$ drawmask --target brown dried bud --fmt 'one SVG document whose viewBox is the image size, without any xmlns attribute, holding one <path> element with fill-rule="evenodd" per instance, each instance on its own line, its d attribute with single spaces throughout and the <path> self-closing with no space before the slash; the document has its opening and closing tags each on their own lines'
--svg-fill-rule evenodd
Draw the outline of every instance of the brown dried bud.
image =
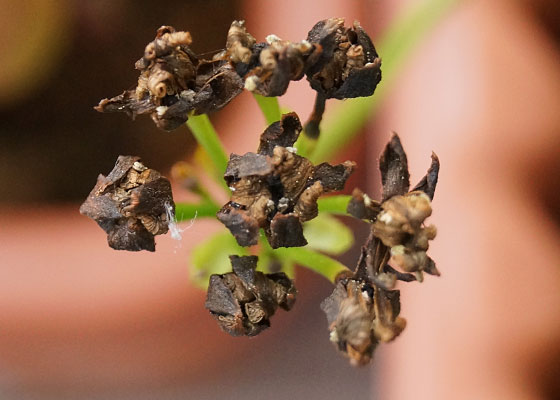
<svg viewBox="0 0 560 400">
<path fill-rule="evenodd" d="M 417 236 L 426 236 L 425 230 L 422 226 L 426 218 L 430 216 L 432 212 L 430 198 L 423 192 L 418 191 L 416 192 L 411 192 L 403 196 L 394 196 L 382 203 L 382 210 L 378 215 L 373 227 L 375 235 L 381 239 L 386 246 L 391 247 L 400 245 L 407 241 L 414 240 L 417 247 L 427 250 L 427 241 L 414 238 Z"/>
<path fill-rule="evenodd" d="M 158 172 L 144 166 L 140 161 L 140 157 L 126 156 L 119 156 L 114 168 L 107 177 L 99 175 L 97 183 L 80 209 L 80 213 L 94 219 L 108 235 L 109 246 L 115 249 L 134 251 L 144 250 L 155 251 L 155 245 L 154 236 L 166 233 L 174 213 L 175 206 L 173 201 L 170 182 Z"/>
<path fill-rule="evenodd" d="M 133 118 L 139 114 L 149 114 L 160 129 L 173 130 L 185 122 L 191 112 L 201 114 L 221 109 L 243 90 L 243 82 L 227 60 L 200 60 L 189 47 L 192 41 L 189 32 L 176 32 L 173 27 L 164 26 L 157 30 L 156 38 L 146 46 L 143 57 L 134 64 L 141 73 L 137 87 L 111 99 L 103 99 L 95 109 L 101 112 L 125 112 Z"/>
<path fill-rule="evenodd" d="M 258 56 L 258 61 L 244 76 L 246 89 L 264 96 L 280 96 L 284 94 L 292 80 L 296 81 L 301 79 L 305 74 L 308 58 L 314 50 L 314 46 L 305 41 L 294 43 L 280 39 L 271 34 L 267 39 L 269 43 L 263 44 L 257 48 Z"/>
<path fill-rule="evenodd" d="M 233 336 L 254 336 L 270 326 L 270 319 L 279 306 L 288 312 L 292 308 L 295 302 L 297 292 L 292 281 L 283 273 L 265 274 L 256 270 L 258 256 L 230 256 L 233 272 L 221 275 L 211 275 L 205 306 L 218 322 L 219 326 L 226 332 Z"/>
<path fill-rule="evenodd" d="M 253 47 L 256 43 L 256 39 L 246 30 L 244 21 L 233 21 L 227 34 L 226 49 L 229 54 L 231 61 L 235 63 L 249 63 L 252 55 L 252 51 Z"/>
<path fill-rule="evenodd" d="M 270 244 L 274 248 L 303 246 L 307 244 L 303 234 L 302 222 L 312 219 L 317 215 L 317 199 L 321 194 L 342 189 L 354 167 L 354 163 L 348 161 L 342 164 L 334 166 L 324 163 L 314 167 L 309 160 L 296 154 L 293 146 L 301 130 L 299 119 L 295 113 L 283 115 L 281 121 L 272 124 L 262 133 L 258 153 L 248 153 L 242 156 L 232 154 L 224 177 L 232 192 L 231 200 L 218 212 L 217 217 L 233 234 L 241 246 L 250 246 L 256 244 L 258 240 L 259 227 L 264 229 Z"/>
</svg>

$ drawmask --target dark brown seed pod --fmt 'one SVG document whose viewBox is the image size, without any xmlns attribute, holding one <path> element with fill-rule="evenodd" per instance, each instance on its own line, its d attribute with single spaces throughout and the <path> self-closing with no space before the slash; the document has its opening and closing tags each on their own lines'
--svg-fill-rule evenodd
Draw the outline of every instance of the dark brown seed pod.
<svg viewBox="0 0 560 400">
<path fill-rule="evenodd" d="M 331 98 L 343 99 L 348 98 L 369 96 L 373 94 L 377 85 L 381 79 L 381 61 L 370 38 L 357 21 L 350 27 L 344 27 L 344 18 L 332 18 L 317 23 L 308 34 L 307 41 L 312 44 L 321 46 L 321 53 L 318 60 L 307 69 L 307 77 L 313 89 L 323 94 L 326 99 Z"/>
<path fill-rule="evenodd" d="M 325 108 L 325 101 L 330 98 L 342 99 L 371 96 L 381 80 L 381 61 L 370 38 L 356 20 L 351 27 L 344 27 L 344 18 L 331 18 L 317 23 L 308 34 L 307 41 L 320 51 L 316 53 L 313 63 L 308 63 L 306 74 L 311 86 L 317 93 L 313 112 L 305 126 L 305 134 L 316 139 L 319 135 L 319 127 Z"/>
<path fill-rule="evenodd" d="M 141 162 L 139 157 L 127 156 L 119 156 L 114 168 L 107 177 L 99 175 L 95 186 L 84 203 L 80 206 L 80 213 L 94 219 L 107 234 L 109 247 L 119 250 L 137 251 L 142 250 L 155 251 L 155 245 L 154 236 L 166 233 L 175 209 L 169 181 L 158 172 L 144 166 Z"/>
<path fill-rule="evenodd" d="M 265 274 L 256 270 L 258 256 L 230 256 L 233 272 L 221 275 L 211 275 L 205 306 L 217 321 L 221 329 L 233 336 L 254 336 L 270 326 L 270 319 L 279 306 L 288 312 L 294 305 L 297 292 L 293 283 L 284 273 Z"/>
<path fill-rule="evenodd" d="M 292 148 L 301 130 L 301 125 L 296 114 L 292 113 L 283 116 L 281 121 L 271 124 L 261 136 L 258 153 L 248 153 L 242 156 L 232 154 L 224 178 L 232 192 L 231 200 L 218 212 L 217 217 L 233 234 L 241 246 L 257 245 L 259 228 L 264 229 L 270 244 L 273 248 L 305 246 L 307 242 L 304 237 L 302 223 L 317 216 L 317 200 L 321 194 L 342 189 L 353 169 L 355 164 L 348 161 L 340 165 L 332 166 L 326 163 L 315 166 L 307 159 L 296 154 L 296 149 Z"/>
<path fill-rule="evenodd" d="M 143 57 L 135 63 L 136 69 L 140 70 L 137 87 L 110 99 L 103 99 L 95 109 L 101 112 L 124 112 L 133 118 L 139 114 L 149 114 L 158 127 L 165 130 L 174 130 L 187 120 L 190 113 L 200 114 L 220 110 L 243 90 L 243 82 L 228 61 L 220 59 L 208 60 L 199 59 L 189 47 L 192 41 L 189 32 L 177 32 L 173 27 L 165 26 L 159 29 L 155 39 L 146 46 Z"/>
</svg>

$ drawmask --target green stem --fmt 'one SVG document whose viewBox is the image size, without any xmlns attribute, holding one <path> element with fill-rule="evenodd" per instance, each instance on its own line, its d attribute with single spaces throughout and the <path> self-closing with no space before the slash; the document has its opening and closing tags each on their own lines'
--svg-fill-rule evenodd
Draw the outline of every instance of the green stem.
<svg viewBox="0 0 560 400">
<path fill-rule="evenodd" d="M 303 247 L 298 247 L 296 248 L 281 248 L 272 251 L 275 256 L 290 261 L 314 271 L 334 283 L 337 276 L 343 272 L 350 271 L 345 265 L 330 257 Z"/>
<path fill-rule="evenodd" d="M 314 150 L 317 143 L 317 139 L 310 138 L 303 132 L 302 132 L 294 145 L 297 149 L 297 154 L 303 157 L 307 157 L 312 154 Z"/>
<path fill-rule="evenodd" d="M 209 157 L 217 171 L 213 174 L 215 179 L 220 185 L 225 186 L 225 182 L 223 180 L 223 175 L 226 169 L 229 160 L 216 131 L 213 126 L 210 120 L 206 114 L 199 115 L 191 115 L 187 121 L 187 125 L 200 146 L 202 147 Z"/>
<path fill-rule="evenodd" d="M 379 106 L 399 77 L 399 73 L 414 52 L 412 51 L 442 19 L 453 6 L 458 4 L 460 0 L 428 0 L 401 17 L 385 34 L 378 47 L 379 53 L 382 59 L 382 70 L 383 78 L 373 96 L 365 98 L 348 99 L 343 103 L 331 114 L 326 114 L 322 124 L 323 128 L 316 147 L 309 158 L 315 164 L 331 159 L 353 139 L 368 120 L 374 116 Z"/>
<path fill-rule="evenodd" d="M 267 97 L 256 94 L 253 94 L 255 99 L 259 106 L 265 118 L 267 125 L 269 125 L 275 122 L 280 121 L 282 115 L 280 109 L 279 103 L 277 97 Z"/>
<path fill-rule="evenodd" d="M 336 195 L 318 199 L 318 205 L 319 213 L 324 212 L 341 215 L 348 215 L 347 211 L 347 207 L 350 200 L 352 196 L 348 195 Z"/>
<path fill-rule="evenodd" d="M 209 217 L 215 218 L 217 212 L 219 211 L 220 207 L 214 203 L 209 201 L 198 203 L 175 203 L 175 213 L 177 222 L 185 221 L 186 220 L 190 220 L 194 218 Z"/>
</svg>

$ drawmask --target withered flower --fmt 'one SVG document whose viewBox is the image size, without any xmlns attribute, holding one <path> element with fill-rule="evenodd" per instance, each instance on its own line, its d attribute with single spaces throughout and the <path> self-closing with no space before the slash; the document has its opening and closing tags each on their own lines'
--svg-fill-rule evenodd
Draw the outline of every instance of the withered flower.
<svg viewBox="0 0 560 400">
<path fill-rule="evenodd" d="M 319 134 L 319 126 L 325 107 L 325 101 L 330 98 L 341 99 L 371 96 L 374 92 L 381 79 L 381 61 L 370 38 L 356 20 L 351 27 L 344 27 L 344 18 L 331 18 L 317 23 L 308 34 L 307 41 L 321 50 L 316 60 L 306 71 L 307 78 L 311 86 L 317 93 L 314 110 L 305 127 L 306 134 L 316 138 Z"/>
<path fill-rule="evenodd" d="M 270 326 L 270 319 L 279 306 L 288 312 L 293 306 L 296 298 L 296 290 L 291 280 L 283 273 L 265 274 L 256 270 L 258 256 L 230 256 L 233 272 L 220 275 L 211 275 L 205 306 L 217 321 L 221 329 L 233 336 L 254 336 Z"/>
<path fill-rule="evenodd" d="M 439 158 L 432 153 L 432 163 L 425 177 L 409 192 L 410 182 L 406 155 L 402 147 L 399 137 L 395 134 L 384 150 L 380 160 L 380 167 L 383 187 L 382 202 L 375 202 L 359 191 L 355 191 L 348 207 L 348 212 L 358 218 L 369 220 L 372 224 L 373 235 L 381 241 L 382 245 L 390 249 L 391 264 L 400 268 L 407 273 L 415 273 L 418 280 L 422 280 L 422 272 L 434 275 L 440 275 L 434 262 L 426 253 L 429 246 L 429 241 L 436 237 L 436 228 L 432 225 L 425 225 L 425 221 L 432 213 L 431 202 L 433 198 L 438 178 L 439 166 Z"/>
<path fill-rule="evenodd" d="M 261 134 L 260 145 L 257 153 L 247 153 L 241 157 L 232 153 L 224 177 L 232 192 L 231 200 L 218 212 L 217 217 L 231 232 L 242 247 L 257 244 L 260 228 L 264 229 L 269 242 L 272 248 L 305 246 L 307 242 L 303 235 L 302 223 L 317 217 L 317 200 L 321 194 L 342 189 L 353 169 L 355 164 L 349 161 L 335 166 L 325 163 L 313 167 L 309 160 L 296 154 L 296 150 L 292 147 L 301 132 L 301 126 L 298 116 L 294 113 L 284 114 L 281 121 L 272 124 Z"/>
<path fill-rule="evenodd" d="M 340 99 L 369 96 L 373 94 L 377 85 L 381 79 L 381 61 L 370 38 L 356 20 L 351 27 L 344 27 L 344 18 L 331 18 L 317 23 L 308 34 L 307 41 L 312 44 L 318 44 L 321 48 L 321 53 L 317 61 L 306 71 L 307 77 L 313 89 L 322 94 L 327 98 L 333 98 Z"/>
<path fill-rule="evenodd" d="M 436 155 L 432 153 L 432 163 L 427 174 L 413 190 L 409 192 L 409 175 L 406 155 L 402 147 L 399 137 L 395 134 L 387 145 L 380 159 L 380 166 L 383 187 L 382 202 L 375 201 L 358 189 L 354 190 L 347 211 L 357 218 L 367 220 L 372 224 L 370 234 L 364 246 L 353 276 L 344 276 L 339 279 L 333 292 L 320 306 L 327 315 L 331 339 L 354 365 L 365 365 L 371 360 L 374 349 L 379 342 L 391 341 L 400 334 L 407 324 L 400 316 L 400 291 L 393 290 L 398 280 L 407 282 L 421 280 L 423 272 L 439 276 L 434 262 L 426 254 L 429 240 L 435 238 L 435 227 L 424 225 L 424 221 L 431 213 L 431 204 L 438 178 L 439 161 Z M 390 264 L 399 267 L 404 273 L 394 268 Z"/>
<path fill-rule="evenodd" d="M 368 257 L 374 256 L 371 252 L 371 246 L 367 243 L 362 250 L 362 254 L 356 270 L 353 276 L 343 278 L 338 281 L 332 294 L 321 303 L 321 308 L 326 314 L 329 325 L 330 339 L 344 355 L 348 357 L 352 365 L 361 366 L 368 364 L 372 358 L 374 350 L 379 342 L 388 342 L 396 338 L 406 326 L 406 320 L 400 316 L 400 293 L 396 290 L 389 290 L 377 285 L 369 279 L 366 265 Z"/>
<path fill-rule="evenodd" d="M 317 47 L 305 40 L 300 42 L 292 42 L 281 39 L 275 35 L 267 35 L 266 42 L 256 43 L 255 39 L 246 29 L 243 21 L 233 21 L 227 36 L 225 58 L 229 58 L 238 73 L 244 80 L 246 89 L 250 91 L 267 97 L 280 96 L 284 94 L 292 80 L 296 81 L 301 79 L 309 65 L 315 58 Z"/>
<path fill-rule="evenodd" d="M 109 246 L 118 250 L 138 251 L 142 250 L 155 251 L 155 245 L 154 236 L 166 233 L 174 214 L 175 206 L 173 201 L 170 182 L 158 172 L 143 165 L 139 157 L 129 156 L 119 156 L 113 169 L 108 176 L 99 175 L 95 186 L 84 203 L 80 206 L 80 213 L 94 219 L 106 233 Z"/>
<path fill-rule="evenodd" d="M 191 35 L 187 32 L 177 31 L 171 26 L 163 26 L 158 29 L 155 39 L 146 46 L 143 57 L 136 62 L 135 67 L 141 71 L 136 89 L 126 91 L 111 99 L 103 99 L 95 109 L 101 112 L 125 112 L 133 118 L 139 114 L 149 114 L 160 129 L 173 130 L 186 121 L 190 113 L 201 114 L 221 109 L 243 90 L 243 82 L 228 61 L 219 59 L 207 60 L 200 60 L 189 47 L 192 41 Z"/>
</svg>

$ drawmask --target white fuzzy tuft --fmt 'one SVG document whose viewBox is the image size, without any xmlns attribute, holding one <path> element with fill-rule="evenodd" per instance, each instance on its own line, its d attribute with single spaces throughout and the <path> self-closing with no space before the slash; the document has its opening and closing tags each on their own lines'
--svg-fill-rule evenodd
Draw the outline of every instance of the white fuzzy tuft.
<svg viewBox="0 0 560 400">
<path fill-rule="evenodd" d="M 181 233 L 192 227 L 197 217 L 197 212 L 192 220 L 191 220 L 189 225 L 183 229 L 179 228 L 175 215 L 173 211 L 173 208 L 170 203 L 165 203 L 166 214 L 168 222 L 168 228 L 172 239 L 179 241 L 183 239 Z"/>
</svg>

